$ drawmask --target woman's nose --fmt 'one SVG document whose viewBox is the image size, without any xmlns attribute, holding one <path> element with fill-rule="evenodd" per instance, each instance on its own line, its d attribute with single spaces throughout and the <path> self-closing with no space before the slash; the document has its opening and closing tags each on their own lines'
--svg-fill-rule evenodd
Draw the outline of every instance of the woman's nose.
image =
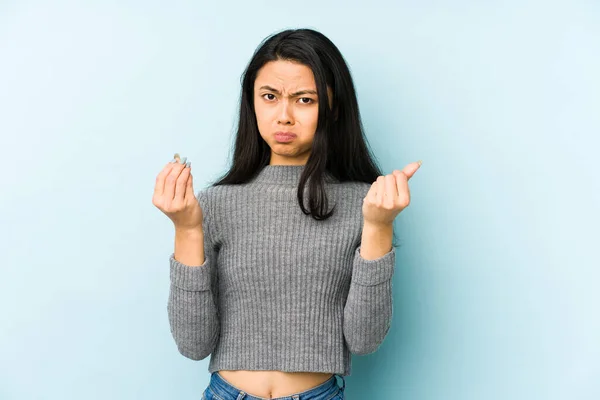
<svg viewBox="0 0 600 400">
<path fill-rule="evenodd" d="M 293 114 L 291 108 L 286 102 L 282 102 L 281 104 L 279 113 L 278 118 L 278 123 L 288 124 L 293 122 Z"/>
</svg>

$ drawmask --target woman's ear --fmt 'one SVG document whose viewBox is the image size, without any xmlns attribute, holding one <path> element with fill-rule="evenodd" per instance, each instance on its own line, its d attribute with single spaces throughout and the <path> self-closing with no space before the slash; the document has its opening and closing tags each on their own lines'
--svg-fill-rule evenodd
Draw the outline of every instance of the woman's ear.
<svg viewBox="0 0 600 400">
<path fill-rule="evenodd" d="M 328 85 L 327 90 L 327 97 L 330 109 L 332 109 L 334 117 L 334 121 L 337 121 L 339 113 L 338 112 L 338 107 L 336 103 L 334 106 L 333 91 Z"/>
</svg>

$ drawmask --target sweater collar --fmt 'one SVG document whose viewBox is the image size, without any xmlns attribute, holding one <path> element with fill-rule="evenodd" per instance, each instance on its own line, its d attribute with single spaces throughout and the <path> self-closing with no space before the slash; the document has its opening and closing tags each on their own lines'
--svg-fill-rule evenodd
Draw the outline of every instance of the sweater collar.
<svg viewBox="0 0 600 400">
<path fill-rule="evenodd" d="M 257 183 L 270 184 L 283 184 L 298 185 L 300 178 L 305 167 L 305 165 L 266 165 L 263 169 L 259 171 L 253 181 Z M 338 181 L 332 174 L 327 171 L 325 173 L 325 182 L 333 183 Z"/>
</svg>

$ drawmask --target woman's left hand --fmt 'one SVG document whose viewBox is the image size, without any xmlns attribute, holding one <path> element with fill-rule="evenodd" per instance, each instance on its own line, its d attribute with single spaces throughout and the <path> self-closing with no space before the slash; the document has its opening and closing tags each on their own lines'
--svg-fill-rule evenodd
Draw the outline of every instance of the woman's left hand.
<svg viewBox="0 0 600 400">
<path fill-rule="evenodd" d="M 362 210 L 365 224 L 370 224 L 378 226 L 387 226 L 392 225 L 395 218 L 398 214 L 410 204 L 410 193 L 408 185 L 408 181 L 421 166 L 421 161 L 408 164 L 403 170 L 394 170 L 392 174 L 378 177 L 371 187 L 363 201 L 363 205 Z"/>
</svg>

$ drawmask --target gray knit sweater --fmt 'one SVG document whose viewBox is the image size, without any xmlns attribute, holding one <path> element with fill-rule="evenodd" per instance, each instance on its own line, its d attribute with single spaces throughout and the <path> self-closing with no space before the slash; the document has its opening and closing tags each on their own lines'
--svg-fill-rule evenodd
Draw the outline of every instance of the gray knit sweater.
<svg viewBox="0 0 600 400">
<path fill-rule="evenodd" d="M 297 186 L 304 166 L 268 165 L 246 184 L 209 187 L 199 191 L 197 197 L 203 212 L 205 263 L 199 266 L 184 265 L 170 256 L 170 291 L 167 308 L 171 332 L 180 353 L 193 360 L 202 360 L 210 354 L 209 372 L 223 370 L 275 370 L 293 372 L 305 371 L 333 373 L 346 376 L 351 374 L 351 354 L 367 354 L 375 351 L 387 335 L 392 317 L 392 278 L 395 266 L 395 249 L 375 260 L 365 260 L 359 255 L 363 222 L 362 203 L 371 185 L 363 182 L 340 182 L 328 173 L 326 177 L 326 189 L 329 201 L 328 211 L 336 204 L 335 214 L 325 221 L 317 221 L 301 211 L 297 198 Z M 306 187 L 304 197 L 308 210 L 308 191 Z"/>
</svg>

